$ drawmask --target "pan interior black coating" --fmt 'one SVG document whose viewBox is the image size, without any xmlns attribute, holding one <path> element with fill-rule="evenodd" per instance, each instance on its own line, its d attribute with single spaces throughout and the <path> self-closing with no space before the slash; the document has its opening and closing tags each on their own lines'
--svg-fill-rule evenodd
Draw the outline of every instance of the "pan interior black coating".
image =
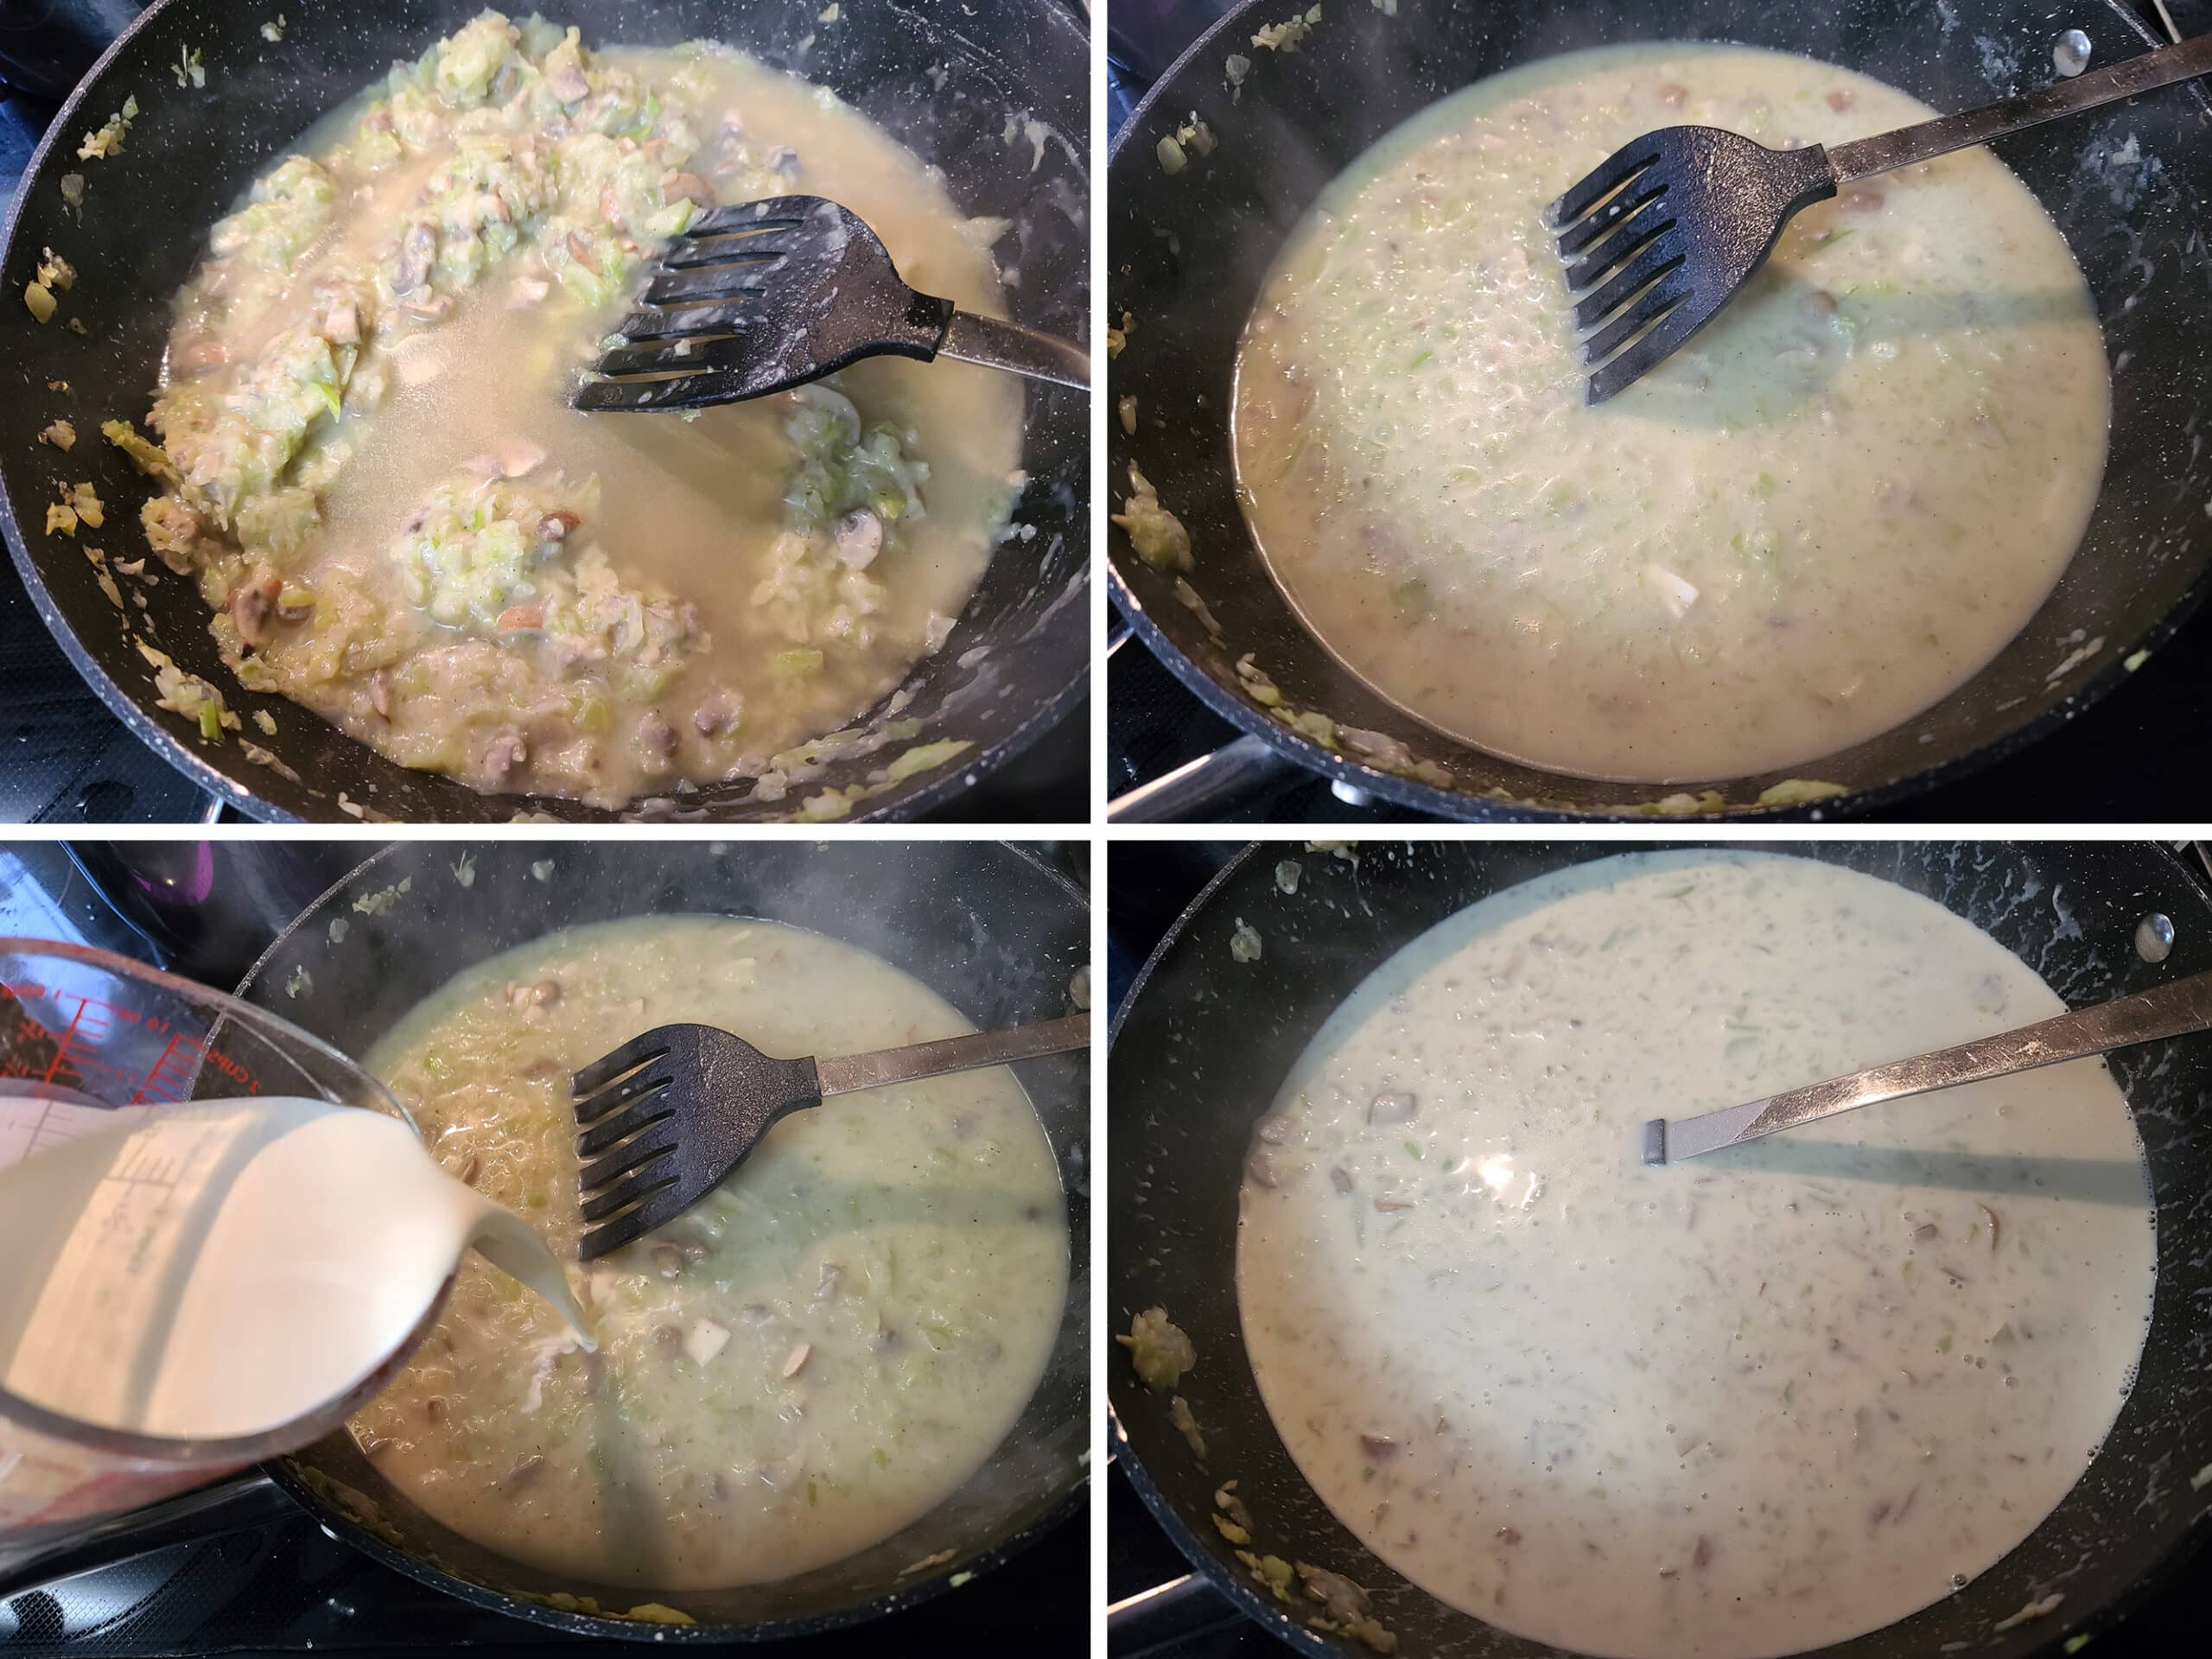
<svg viewBox="0 0 2212 1659">
<path fill-rule="evenodd" d="M 207 677 L 243 715 L 266 709 L 278 721 L 276 734 L 245 730 L 299 778 L 247 760 L 236 740 L 205 746 L 181 717 L 155 709 L 151 677 L 76 541 L 43 532 L 57 482 L 91 480 L 116 514 L 92 543 L 125 560 L 145 551 L 136 518 L 148 482 L 96 434 L 100 420 L 144 416 L 166 345 L 172 298 L 204 253 L 206 232 L 245 185 L 316 118 L 483 10 L 482 0 L 381 0 L 376 7 L 298 7 L 276 43 L 258 32 L 276 10 L 216 0 L 165 0 L 144 16 L 89 76 L 26 172 L 0 259 L 8 292 L 0 323 L 0 524 L 35 603 L 78 667 L 120 717 L 194 779 L 255 817 L 343 820 L 338 798 L 397 820 L 505 822 L 525 809 L 579 822 L 610 816 L 573 802 L 480 795 L 448 778 L 401 768 L 283 699 L 245 691 L 219 661 L 192 583 L 168 578 L 149 595 L 154 641 L 188 671 Z M 1000 260 L 1021 272 L 1007 297 L 1018 321 L 1073 339 L 1088 338 L 1088 50 L 1083 22 L 1058 0 L 932 0 L 841 8 L 841 22 L 823 25 L 820 0 L 567 0 L 543 9 L 593 42 L 665 46 L 710 36 L 828 86 L 944 174 L 963 211 L 1014 222 Z M 1037 531 L 995 558 L 946 647 L 908 676 L 919 741 L 959 738 L 975 743 L 959 764 L 918 774 L 863 804 L 868 815 L 903 817 L 944 802 L 1046 729 L 1084 693 L 1088 638 L 1088 397 L 1035 386 L 1027 394 L 1020 521 Z M 50 245 L 79 269 L 61 315 L 41 327 L 20 301 L 41 249 Z M 788 817 L 796 802 L 750 802 L 747 785 L 680 796 L 666 816 L 743 820 Z M 121 156 L 83 162 L 75 149 L 130 95 L 142 108 Z M 1030 147 L 1004 143 L 1006 119 L 1026 113 L 1065 137 L 1030 170 Z M 880 755 L 836 762 L 815 788 L 863 783 Z M 85 436 L 67 457 L 35 436 L 59 415 Z M 205 88 L 180 87 L 169 69 L 189 48 L 206 68 Z M 82 219 L 66 210 L 59 180 L 73 170 L 87 178 Z"/>
<path fill-rule="evenodd" d="M 1377 1614 L 1408 1653 L 1526 1659 L 1554 1650 L 1493 1629 L 1430 1598 L 1365 1550 L 1316 1498 L 1273 1429 L 1241 1344 L 1235 1278 L 1237 1195 L 1253 1124 L 1321 1021 L 1376 966 L 1438 921 L 1481 898 L 1566 866 L 1626 849 L 1608 844 L 1368 842 L 1357 862 L 1266 844 L 1232 862 L 1170 931 L 1117 1015 L 1109 1062 L 1108 1327 L 1124 1332 L 1136 1311 L 1161 1305 L 1195 1343 L 1198 1363 L 1178 1385 L 1206 1435 L 1210 1457 L 1202 1466 L 1126 1362 L 1109 1363 L 1109 1395 L 1133 1481 L 1186 1554 L 1249 1611 L 1311 1652 L 1366 1650 L 1307 1630 L 1252 1584 L 1210 1520 L 1220 1483 L 1231 1478 L 1256 1518 L 1254 1548 L 1344 1573 L 1375 1593 Z M 2157 1294 L 2138 1382 L 2088 1471 L 2031 1539 L 1959 1593 L 1893 1625 L 1822 1651 L 1842 1659 L 1919 1659 L 1955 1641 L 2002 1659 L 2109 1626 L 2148 1581 L 2177 1567 L 2212 1507 L 2212 1485 L 2193 1490 L 2190 1476 L 2212 1463 L 2212 1400 L 2197 1359 L 2212 1266 L 2202 1192 L 2212 1174 L 2212 1126 L 2200 1109 L 2212 1075 L 2212 1043 L 2194 1039 L 2115 1053 L 2110 1065 L 2133 1111 L 2152 1180 L 2158 1241 Z M 2181 859 L 2152 844 L 1830 843 L 1762 843 L 1762 849 L 1830 860 L 1923 893 L 1993 935 L 2076 1007 L 2212 968 L 2212 902 Z M 2133 949 L 2138 922 L 2152 911 L 2171 917 L 2177 936 L 2171 957 L 2153 967 Z M 2055 1590 L 2065 1597 L 2048 1618 L 1997 1633 L 1995 1624 Z M 1251 963 L 1233 963 L 1229 943 L 1239 918 L 1260 932 L 1263 953 Z M 1302 867 L 1296 894 L 1281 892 L 1274 867 L 1287 851 Z"/>
<path fill-rule="evenodd" d="M 655 914 L 725 913 L 782 921 L 851 943 L 921 978 L 982 1027 L 1065 1014 L 1072 978 L 1089 958 L 1089 911 L 1082 893 L 1025 852 L 995 843 L 686 843 L 398 844 L 362 866 L 302 915 L 257 963 L 238 994 L 359 1054 L 431 990 L 466 966 L 566 925 Z M 714 1640 L 804 1634 L 895 1610 L 942 1590 L 954 1573 L 986 1573 L 1082 1504 L 1089 1437 L 1088 1061 L 1077 1055 L 1024 1063 L 1019 1072 L 1055 1152 L 1066 1195 L 1071 1259 L 1065 1313 L 1043 1378 L 1008 1438 L 950 1499 L 892 1537 L 849 1559 L 784 1581 L 719 1591 L 654 1591 L 565 1581 L 478 1545 L 429 1517 L 390 1484 L 342 1431 L 271 1471 L 351 1542 L 439 1588 L 508 1613 L 608 1635 Z M 688 1628 L 621 1624 L 559 1610 L 534 1598 L 591 1597 L 612 1610 L 660 1600 L 699 1621 Z M 317 1481 L 338 1481 L 372 1500 L 391 1534 L 368 1529 L 317 1491 Z M 404 881 L 410 888 L 365 912 L 353 901 Z M 330 938 L 332 919 L 346 919 L 342 940 Z"/>
<path fill-rule="evenodd" d="M 1946 111 L 2050 83 L 2052 45 L 2063 26 L 2085 31 L 2098 64 L 2139 54 L 2153 42 L 2120 0 L 2095 0 L 2057 15 L 2038 0 L 1854 0 L 1808 11 L 1737 0 L 1600 0 L 1580 5 L 1402 3 L 1395 18 L 1367 5 L 1333 8 L 1296 54 L 1252 49 L 1247 37 L 1281 9 L 1254 0 L 1230 15 L 1162 78 L 1120 136 L 1108 173 L 1109 315 L 1134 315 L 1138 328 L 1111 367 L 1112 395 L 1138 398 L 1138 435 L 1109 423 L 1108 493 L 1120 502 L 1132 458 L 1192 533 L 1197 567 L 1188 579 L 1222 630 L 1219 641 L 1174 594 L 1173 574 L 1149 569 L 1110 534 L 1115 594 L 1146 641 L 1210 707 L 1319 770 L 1407 805 L 1459 817 L 1610 814 L 1671 791 L 1575 779 L 1511 764 L 1441 735 L 1376 696 L 1303 629 L 1254 548 L 1238 507 L 1227 426 L 1236 346 L 1263 276 L 1287 234 L 1324 185 L 1376 140 L 1441 96 L 1514 64 L 1578 48 L 1637 40 L 1730 41 L 1799 53 L 1868 73 Z M 1792 770 L 1851 791 L 1825 810 L 1876 808 L 2013 750 L 2127 679 L 2133 653 L 2160 646 L 2201 600 L 2212 547 L 2212 458 L 2193 429 L 2212 395 L 2212 298 L 2201 261 L 2212 181 L 2203 92 L 2193 86 L 2000 143 L 1995 149 L 2036 194 L 2065 233 L 2092 287 L 2113 371 L 2114 421 L 2104 488 L 2082 550 L 2027 628 L 1975 677 L 1916 718 L 1856 747 Z M 1451 791 L 1375 770 L 1283 728 L 1243 693 L 1234 664 L 1250 652 L 1290 706 L 1389 735 L 1453 773 Z M 1219 137 L 1217 149 L 1173 177 L 1161 172 L 1154 146 L 1195 110 Z M 1750 805 L 1781 773 L 1714 783 L 1732 805 Z M 1255 60 L 1233 99 L 1223 79 L 1230 51 Z"/>
</svg>

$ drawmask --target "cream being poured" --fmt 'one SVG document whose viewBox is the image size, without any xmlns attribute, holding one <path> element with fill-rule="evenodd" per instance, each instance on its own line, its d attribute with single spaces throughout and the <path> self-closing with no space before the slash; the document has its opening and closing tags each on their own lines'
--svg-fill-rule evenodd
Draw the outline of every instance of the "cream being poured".
<svg viewBox="0 0 2212 1659">
<path fill-rule="evenodd" d="M 587 1349 L 594 1340 L 557 1259 L 526 1224 L 442 1171 L 405 1120 L 316 1101 L 280 1097 L 194 1103 L 72 1140 L 0 1171 L 0 1255 L 13 1269 L 0 1283 L 0 1387 L 30 1404 L 94 1427 L 175 1440 L 228 1440 L 273 1433 L 340 1400 L 392 1360 L 429 1315 L 466 1250 L 472 1248 L 558 1309 Z"/>
</svg>

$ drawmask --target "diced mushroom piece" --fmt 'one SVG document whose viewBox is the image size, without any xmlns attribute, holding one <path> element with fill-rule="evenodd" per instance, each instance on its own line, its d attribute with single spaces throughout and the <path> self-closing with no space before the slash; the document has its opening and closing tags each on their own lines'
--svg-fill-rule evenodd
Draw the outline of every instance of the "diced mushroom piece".
<svg viewBox="0 0 2212 1659">
<path fill-rule="evenodd" d="M 1714 1544 L 1709 1535 L 1699 1534 L 1695 1541 L 1692 1558 L 1692 1565 L 1694 1568 L 1701 1570 L 1710 1566 L 1714 1555 Z"/>
<path fill-rule="evenodd" d="M 692 715 L 692 725 L 702 735 L 711 737 L 724 734 L 736 726 L 741 715 L 742 700 L 737 694 L 724 689 L 718 689 L 702 702 Z"/>
<path fill-rule="evenodd" d="M 392 286 L 395 295 L 404 296 L 412 294 L 426 283 L 436 254 L 437 240 L 435 228 L 427 221 L 417 221 L 403 235 L 394 270 Z"/>
<path fill-rule="evenodd" d="M 509 480 L 524 476 L 545 461 L 548 453 L 543 447 L 521 438 L 507 435 L 495 442 L 493 448 L 502 474 Z"/>
<path fill-rule="evenodd" d="M 1522 1541 L 1522 1535 L 1517 1529 L 1509 1525 L 1499 1527 L 1495 1535 L 1499 1543 L 1507 1547 L 1517 1546 Z"/>
<path fill-rule="evenodd" d="M 769 169 L 789 177 L 796 175 L 799 166 L 799 156 L 796 149 L 789 146 L 777 145 L 769 149 L 766 162 Z"/>
<path fill-rule="evenodd" d="M 1678 83 L 1669 82 L 1662 85 L 1657 88 L 1657 95 L 1662 102 L 1671 108 L 1677 108 L 1682 105 L 1687 97 L 1687 87 Z"/>
<path fill-rule="evenodd" d="M 1287 1141 L 1290 1130 L 1289 1120 L 1286 1114 L 1277 1113 L 1264 1116 L 1255 1123 L 1254 1132 L 1260 1141 L 1272 1146 L 1280 1146 Z"/>
<path fill-rule="evenodd" d="M 1358 1438 L 1363 1450 L 1370 1460 L 1377 1463 L 1386 1461 L 1394 1457 L 1399 1449 L 1398 1442 L 1386 1435 L 1362 1433 Z"/>
<path fill-rule="evenodd" d="M 657 767 L 664 766 L 674 758 L 677 746 L 677 734 L 668 720 L 657 709 L 650 709 L 640 718 L 636 731 L 637 744 L 641 755 L 650 764 Z"/>
<path fill-rule="evenodd" d="M 837 560 L 854 569 L 866 569 L 880 553 L 884 534 L 881 521 L 873 511 L 863 508 L 849 512 L 837 520 L 832 533 L 833 550 Z"/>
<path fill-rule="evenodd" d="M 700 1319 L 684 1338 L 684 1352 L 694 1361 L 702 1365 L 710 1362 L 728 1344 L 731 1333 L 728 1328 L 710 1319 Z"/>
<path fill-rule="evenodd" d="M 242 641 L 249 647 L 259 646 L 266 637 L 267 626 L 282 593 L 282 581 L 273 574 L 264 574 L 240 584 L 230 595 L 228 609 Z"/>
<path fill-rule="evenodd" d="M 682 1253 L 671 1244 L 661 1243 L 654 1246 L 651 1253 L 657 1272 L 664 1279 L 673 1279 L 680 1273 L 684 1264 Z"/>
<path fill-rule="evenodd" d="M 333 344 L 359 345 L 360 335 L 357 307 L 351 300 L 334 301 L 325 315 L 321 332 L 324 338 Z"/>
<path fill-rule="evenodd" d="M 1416 1114 L 1416 1098 L 1409 1093 L 1379 1093 L 1372 1098 L 1366 1119 L 1371 1126 L 1382 1127 L 1405 1123 L 1411 1121 Z"/>
<path fill-rule="evenodd" d="M 1248 1157 L 1246 1166 L 1247 1176 L 1255 1185 L 1272 1191 L 1279 1185 L 1279 1175 L 1273 1155 L 1264 1147 L 1256 1147 Z"/>
<path fill-rule="evenodd" d="M 880 1357 L 888 1357 L 899 1351 L 904 1347 L 904 1339 L 900 1333 L 886 1324 L 879 1313 L 876 1332 L 869 1338 L 870 1351 Z"/>
<path fill-rule="evenodd" d="M 1848 89 L 1839 88 L 1829 91 L 1825 97 L 1826 103 L 1832 111 L 1841 112 L 1850 108 L 1853 102 L 1853 95 Z"/>
<path fill-rule="evenodd" d="M 1354 1190 L 1355 1182 L 1351 1173 L 1341 1166 L 1332 1166 L 1330 1172 L 1330 1178 L 1333 1187 L 1338 1193 L 1349 1193 Z"/>
<path fill-rule="evenodd" d="M 482 755 L 486 771 L 496 782 L 508 782 L 526 765 L 529 756 L 528 742 L 518 730 L 508 728 L 496 734 L 487 741 Z"/>
<path fill-rule="evenodd" d="M 1377 1197 L 1374 1201 L 1374 1208 L 1380 1212 L 1388 1213 L 1409 1211 L 1416 1207 L 1416 1200 L 1411 1198 L 1395 1194 L 1384 1194 Z"/>
<path fill-rule="evenodd" d="M 705 180 L 696 174 L 686 170 L 672 173 L 664 182 L 663 194 L 666 200 L 688 200 L 702 209 L 715 206 L 714 194 Z"/>
<path fill-rule="evenodd" d="M 450 313 L 455 304 L 452 296 L 432 288 L 424 287 L 417 289 L 403 298 L 400 302 L 403 308 L 416 317 L 427 321 L 439 321 Z"/>
<path fill-rule="evenodd" d="M 600 268 L 594 251 L 589 239 L 581 231 L 570 231 L 566 238 L 565 246 L 571 258 L 578 264 L 595 275 L 600 274 Z"/>
<path fill-rule="evenodd" d="M 1823 321 L 1835 317 L 1839 308 L 1836 296 L 1827 289 L 1813 289 L 1802 296 L 1798 302 L 1801 312 L 1809 319 Z"/>
<path fill-rule="evenodd" d="M 575 63 L 563 61 L 545 75 L 543 85 L 563 104 L 573 104 L 580 102 L 590 94 L 588 85 L 579 67 Z"/>
<path fill-rule="evenodd" d="M 814 1300 L 818 1302 L 834 1298 L 838 1293 L 842 1270 L 841 1264 L 824 1261 L 821 1267 L 820 1275 Z"/>
<path fill-rule="evenodd" d="M 672 1359 L 683 1351 L 683 1338 L 680 1328 L 672 1324 L 664 1324 L 657 1328 L 654 1333 L 655 1350 L 664 1358 Z"/>
<path fill-rule="evenodd" d="M 547 979 L 537 982 L 530 988 L 527 995 L 531 1004 L 537 1007 L 550 1007 L 560 1000 L 563 995 L 563 987 L 557 980 Z"/>
<path fill-rule="evenodd" d="M 506 635 L 542 630 L 544 624 L 543 607 L 533 604 L 509 606 L 499 613 L 495 623 L 495 632 L 501 635 Z"/>
<path fill-rule="evenodd" d="M 811 1343 L 801 1342 L 795 1345 L 785 1357 L 779 1374 L 785 1381 L 794 1377 L 804 1369 L 811 1353 Z"/>
</svg>

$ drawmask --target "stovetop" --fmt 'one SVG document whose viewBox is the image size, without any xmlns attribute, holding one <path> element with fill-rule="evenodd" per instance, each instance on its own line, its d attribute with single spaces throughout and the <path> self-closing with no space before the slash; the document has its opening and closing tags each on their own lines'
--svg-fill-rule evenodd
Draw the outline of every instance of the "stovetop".
<svg viewBox="0 0 2212 1659">
<path fill-rule="evenodd" d="M 131 734 L 83 680 L 34 610 L 12 561 L 0 556 L 0 823 L 179 823 L 237 821 L 216 798 L 204 793 Z M 1018 756 L 922 821 L 1019 823 L 1078 823 L 1089 817 L 1089 707 L 1086 700 Z M 60 100 L 10 89 L 0 59 L 0 205 L 8 201 Z M 2 12 L 18 0 L 0 0 Z"/>
<path fill-rule="evenodd" d="M 1880 813 L 1886 822 L 1971 823 L 2051 821 L 2186 823 L 2202 817 L 2212 709 L 2212 655 L 2189 648 L 2212 637 L 2212 620 L 2201 617 L 2088 712 L 2016 754 Z M 1138 641 L 1129 637 L 1110 654 L 1106 784 L 1109 798 L 1150 782 L 1232 741 L 1241 732 L 1206 707 Z M 1230 6 L 1230 0 L 1119 0 L 1109 16 L 1109 124 L 1117 133 L 1154 75 Z M 1333 795 L 1329 781 L 1317 775 L 1220 818 L 1230 823 L 1379 823 L 1428 821 L 1428 816 L 1381 801 L 1347 802 Z M 2135 0 L 2136 10 L 2164 35 L 2161 6 L 2183 36 L 2212 31 L 2212 0 Z"/>
<path fill-rule="evenodd" d="M 1208 1594 L 1192 1598 L 1174 1616 L 1147 1620 L 1128 1605 L 1195 1571 L 1154 1516 L 1117 1463 L 1103 1483 L 1109 1528 L 1104 1581 L 1107 1605 L 1122 1612 L 1109 1618 L 1108 1649 L 1110 1659 L 1256 1659 L 1284 1652 L 1273 1638 L 1241 1618 L 1224 1598 Z M 1109 1007 L 1119 1011 L 1142 966 L 1182 912 L 1238 849 L 1237 842 L 1117 842 L 1109 851 Z M 2122 1626 L 2095 1637 L 2096 1659 L 2158 1659 L 2203 1649 L 2203 1622 L 2212 1609 L 2212 1579 L 2206 1576 L 2212 1543 L 2200 1537 L 2194 1559 L 2180 1564 Z"/>
<path fill-rule="evenodd" d="M 75 1656 L 293 1655 L 323 1649 L 473 1649 L 496 1654 L 578 1647 L 582 1639 L 467 1605 L 372 1560 L 338 1541 L 266 1482 L 190 1497 L 147 1513 L 77 1557 L 102 1564 L 16 1585 L 0 1593 L 0 1659 L 74 1659 Z M 285 922 L 368 854 L 362 843 L 230 842 L 210 843 L 0 843 L 0 936 L 28 935 L 116 950 L 226 988 L 237 982 Z M 1088 1644 L 1089 1516 L 1080 1511 L 1004 1567 L 920 1606 L 846 1630 L 781 1644 L 803 1659 L 855 1659 L 887 1652 L 1083 1653 Z M 175 897 L 186 888 L 211 895 L 196 904 Z M 1082 861 L 1071 852 L 1059 861 L 1072 871 Z"/>
</svg>

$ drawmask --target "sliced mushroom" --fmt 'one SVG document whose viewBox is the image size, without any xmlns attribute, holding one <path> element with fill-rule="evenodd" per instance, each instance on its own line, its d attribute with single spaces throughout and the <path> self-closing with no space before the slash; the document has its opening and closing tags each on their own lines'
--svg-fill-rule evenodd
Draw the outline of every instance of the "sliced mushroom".
<svg viewBox="0 0 2212 1659">
<path fill-rule="evenodd" d="M 579 67 L 575 63 L 563 61 L 545 73 L 543 85 L 563 104 L 577 104 L 589 95 L 589 86 Z"/>
<path fill-rule="evenodd" d="M 437 233 L 433 225 L 419 220 L 409 227 L 401 240 L 392 278 L 393 293 L 403 297 L 413 293 L 426 283 L 437 251 Z"/>
<path fill-rule="evenodd" d="M 794 1377 L 804 1369 L 811 1353 L 811 1343 L 801 1342 L 790 1351 L 782 1364 L 780 1375 L 785 1381 Z"/>
<path fill-rule="evenodd" d="M 1361 1446 L 1370 1461 L 1380 1463 L 1393 1458 L 1400 1448 L 1397 1442 L 1387 1435 L 1363 1433 L 1358 1437 Z"/>
<path fill-rule="evenodd" d="M 1411 1093 L 1378 1093 L 1373 1097 L 1367 1116 L 1367 1122 L 1373 1126 L 1381 1127 L 1404 1123 L 1412 1120 L 1416 1115 L 1416 1099 Z"/>
<path fill-rule="evenodd" d="M 702 209 L 715 206 L 714 194 L 705 180 L 697 174 L 687 171 L 677 171 L 670 175 L 663 182 L 663 194 L 665 200 L 689 200 Z"/>
<path fill-rule="evenodd" d="M 501 1482 L 502 1489 L 511 1493 L 520 1490 L 532 1481 L 543 1471 L 546 1460 L 543 1454 L 532 1454 L 514 1465 Z"/>
<path fill-rule="evenodd" d="M 721 736 L 735 727 L 741 717 L 742 700 L 736 693 L 725 690 L 716 690 L 694 711 L 691 724 L 702 736 Z"/>
<path fill-rule="evenodd" d="M 242 642 L 249 647 L 257 647 L 265 639 L 268 622 L 274 613 L 282 590 L 282 581 L 272 574 L 259 575 L 240 584 L 230 594 L 228 608 Z"/>
<path fill-rule="evenodd" d="M 843 515 L 836 524 L 832 534 L 834 556 L 850 569 L 860 569 L 867 568 L 880 555 L 885 537 L 881 519 L 870 509 L 860 508 Z"/>
</svg>

